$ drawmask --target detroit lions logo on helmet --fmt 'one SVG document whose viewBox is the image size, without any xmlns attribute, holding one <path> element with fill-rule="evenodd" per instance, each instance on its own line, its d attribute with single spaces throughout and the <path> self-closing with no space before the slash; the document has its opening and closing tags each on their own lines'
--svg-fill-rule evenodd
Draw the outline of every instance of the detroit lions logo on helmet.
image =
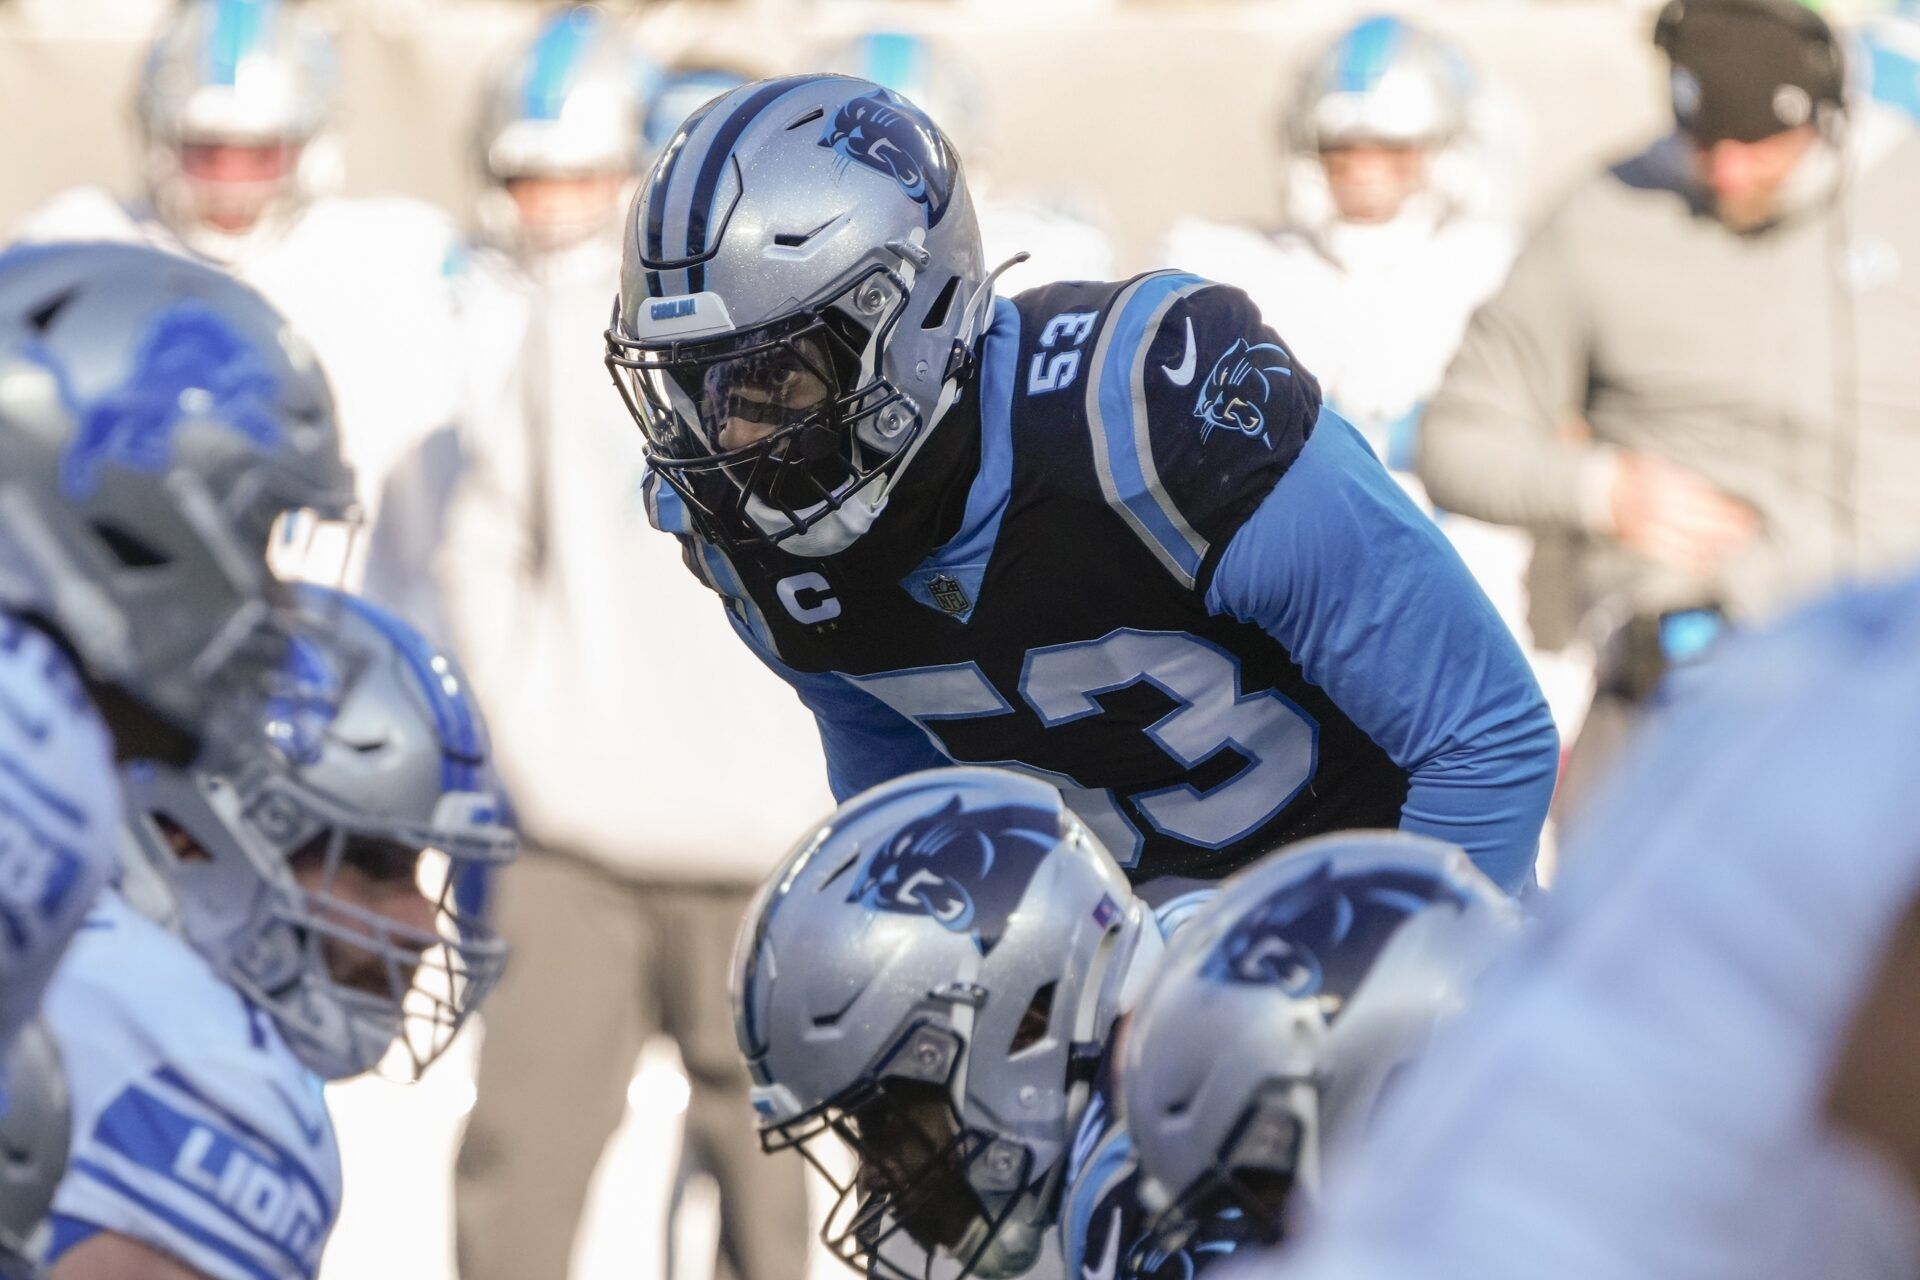
<svg viewBox="0 0 1920 1280">
<path fill-rule="evenodd" d="M 929 228 L 938 223 L 950 202 L 954 164 L 944 140 L 932 122 L 907 100 L 883 88 L 845 102 L 828 122 L 819 144 L 844 158 L 893 178 L 909 198 L 927 207 Z"/>
<path fill-rule="evenodd" d="M 1045 809 L 1012 805 L 964 811 L 957 795 L 937 810 L 900 826 L 869 862 L 847 899 L 875 910 L 930 917 L 952 933 L 970 933 L 983 956 L 998 943 L 1046 854 L 1060 841 L 1059 815 Z"/>
<path fill-rule="evenodd" d="M 1441 877 L 1417 870 L 1386 870 L 1335 877 L 1330 864 L 1322 863 L 1311 875 L 1284 885 L 1242 916 L 1217 943 L 1202 972 L 1220 982 L 1275 985 L 1294 997 L 1331 996 L 1343 1002 L 1359 985 L 1397 929 L 1409 918 L 1437 903 L 1450 903 L 1463 909 L 1469 904 L 1459 890 Z"/>
<path fill-rule="evenodd" d="M 1285 385 L 1280 380 L 1294 377 L 1290 355 L 1283 347 L 1272 343 L 1250 344 L 1240 337 L 1223 353 L 1202 385 L 1193 414 L 1200 420 L 1202 445 L 1215 429 L 1229 430 L 1273 447 L 1267 429 L 1268 416 Z"/>
<path fill-rule="evenodd" d="M 282 438 L 275 403 L 279 388 L 273 373 L 254 346 L 214 308 L 188 298 L 154 315 L 127 380 L 85 408 L 80 427 L 61 464 L 61 485 L 66 493 L 80 498 L 93 493 L 101 465 L 110 460 L 132 469 L 159 473 L 169 464 L 174 434 L 183 422 L 198 415 L 215 416 L 261 447 L 272 447 Z"/>
</svg>

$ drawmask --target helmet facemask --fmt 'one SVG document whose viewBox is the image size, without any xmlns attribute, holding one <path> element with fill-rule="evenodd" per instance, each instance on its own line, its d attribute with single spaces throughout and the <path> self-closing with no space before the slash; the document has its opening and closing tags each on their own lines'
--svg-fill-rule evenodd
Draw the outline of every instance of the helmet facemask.
<svg viewBox="0 0 1920 1280">
<path fill-rule="evenodd" d="M 1031 1261 L 1030 1251 L 1010 1239 L 1022 1208 L 1031 1210 L 1039 1189 L 1030 1186 L 1032 1151 L 987 1129 L 965 1127 L 954 1104 L 951 1081 L 964 1053 L 960 1036 L 950 1030 L 922 1022 L 868 1076 L 821 1105 L 762 1130 L 762 1146 L 768 1153 L 795 1148 L 826 1179 L 835 1197 L 819 1237 L 831 1254 L 855 1270 L 905 1280 L 924 1280 L 885 1255 L 887 1242 L 904 1236 L 930 1264 L 937 1252 L 958 1261 L 960 1276 L 1017 1274 Z M 817 1143 L 831 1134 L 858 1162 L 850 1176 Z"/>
<path fill-rule="evenodd" d="M 717 340 L 643 344 L 632 337 L 617 312 L 607 335 L 609 369 L 648 441 L 650 465 L 681 495 L 703 526 L 728 546 L 783 543 L 840 510 L 863 530 L 880 508 L 888 479 L 908 458 L 924 427 L 917 407 L 880 372 L 881 356 L 904 311 L 910 288 L 892 269 L 875 265 L 820 305 Z"/>
</svg>

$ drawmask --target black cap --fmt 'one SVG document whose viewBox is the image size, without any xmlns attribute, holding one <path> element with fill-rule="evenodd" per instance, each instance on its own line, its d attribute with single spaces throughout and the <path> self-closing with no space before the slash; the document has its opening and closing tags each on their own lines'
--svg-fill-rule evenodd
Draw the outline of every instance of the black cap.
<svg viewBox="0 0 1920 1280">
<path fill-rule="evenodd" d="M 1840 48 L 1824 18 L 1793 0 L 1674 0 L 1660 16 L 1654 42 L 1671 58 L 1673 107 L 1680 128 L 1701 143 L 1730 140 L 1748 143 L 1813 122 L 1819 109 L 1841 106 L 1845 72 Z"/>
</svg>

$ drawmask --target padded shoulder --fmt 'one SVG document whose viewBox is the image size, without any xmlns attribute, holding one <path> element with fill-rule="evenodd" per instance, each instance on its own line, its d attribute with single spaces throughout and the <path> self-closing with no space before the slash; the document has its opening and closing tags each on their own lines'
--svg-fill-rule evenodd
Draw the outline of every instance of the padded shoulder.
<svg viewBox="0 0 1920 1280">
<path fill-rule="evenodd" d="M 312 1278 L 339 1203 L 339 1157 L 317 1082 L 298 1062 L 265 1015 L 249 1006 L 187 943 L 135 912 L 116 892 L 108 891 L 90 916 L 49 991 L 45 1011 L 70 1077 L 74 1136 L 69 1168 L 55 1198 L 54 1213 L 65 1221 L 141 1240 L 215 1279 Z"/>
<path fill-rule="evenodd" d="M 1320 411 L 1320 388 L 1240 290 L 1185 273 L 1153 272 L 1121 283 L 1066 282 L 1020 294 L 1021 341 L 1013 378 L 1015 438 L 1062 484 L 1084 483 L 1117 513 L 1179 582 L 1202 589 L 1216 555 L 1297 457 Z"/>
</svg>

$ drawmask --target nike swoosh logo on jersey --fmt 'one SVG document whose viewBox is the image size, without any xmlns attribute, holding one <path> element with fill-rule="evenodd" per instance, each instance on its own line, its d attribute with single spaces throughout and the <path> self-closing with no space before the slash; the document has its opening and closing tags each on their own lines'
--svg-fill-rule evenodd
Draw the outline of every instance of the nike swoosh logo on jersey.
<svg viewBox="0 0 1920 1280">
<path fill-rule="evenodd" d="M 1113 1280 L 1117 1269 L 1122 1210 L 1116 1206 L 1112 1212 L 1103 1252 L 1098 1268 L 1091 1268 L 1082 1263 L 1081 1270 L 1084 1280 Z"/>
<path fill-rule="evenodd" d="M 44 743 L 51 733 L 52 722 L 50 718 L 33 719 L 20 705 L 4 692 L 0 692 L 0 713 L 4 713 L 8 720 L 15 725 L 28 741 L 36 745 Z"/>
<path fill-rule="evenodd" d="M 1178 366 L 1163 366 L 1163 371 L 1174 385 L 1184 387 L 1190 384 L 1194 377 L 1197 365 L 1197 356 L 1194 332 L 1191 317 L 1185 320 L 1185 333 L 1186 345 L 1184 357 Z"/>
<path fill-rule="evenodd" d="M 310 1120 L 305 1112 L 279 1084 L 269 1081 L 270 1088 L 291 1114 L 302 1135 L 311 1147 L 319 1147 L 328 1129 L 324 1111 L 318 1121 Z"/>
</svg>

